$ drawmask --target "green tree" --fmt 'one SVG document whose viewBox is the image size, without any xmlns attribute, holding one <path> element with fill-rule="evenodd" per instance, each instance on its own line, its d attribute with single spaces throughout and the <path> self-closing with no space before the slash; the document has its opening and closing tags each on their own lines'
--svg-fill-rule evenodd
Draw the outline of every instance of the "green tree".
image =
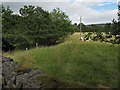
<svg viewBox="0 0 120 90">
<path fill-rule="evenodd" d="M 10 49 L 23 49 L 33 47 L 38 43 L 38 45 L 50 45 L 54 44 L 59 41 L 63 40 L 66 36 L 72 34 L 76 28 L 76 26 L 72 25 L 71 22 L 68 17 L 65 13 L 66 12 L 62 12 L 59 8 L 53 9 L 53 11 L 49 13 L 49 12 L 41 8 L 41 7 L 29 5 L 27 6 L 25 5 L 22 9 L 21 7 L 19 11 L 21 15 L 15 14 L 13 14 L 13 11 L 8 7 L 5 9 L 3 6 L 2 13 L 3 19 L 2 17 L 3 24 L 2 29 L 3 27 L 3 46 L 5 51 L 9 50 Z"/>
<path fill-rule="evenodd" d="M 13 38 L 11 37 L 13 36 L 9 35 L 11 31 L 11 29 L 10 29 L 12 25 L 11 21 L 12 19 L 12 14 L 13 12 L 8 6 L 5 10 L 5 8 L 2 4 L 2 43 L 3 41 L 2 45 L 4 50 L 6 51 L 10 49 L 13 49 L 13 46 L 11 42 L 10 44 L 10 38 Z M 7 37 L 7 35 L 8 35 L 8 36 Z"/>
<path fill-rule="evenodd" d="M 9 6 L 5 9 L 4 5 L 3 7 L 2 5 L 2 23 L 3 25 L 2 26 L 3 32 L 8 33 L 9 33 L 9 29 L 10 29 L 12 25 L 11 21 L 12 19 L 12 15 L 13 11 L 11 10 Z"/>
<path fill-rule="evenodd" d="M 73 33 L 74 32 L 74 28 L 72 26 L 71 22 L 68 17 L 65 13 L 66 12 L 62 12 L 59 8 L 55 8 L 57 9 L 53 9 L 53 11 L 49 14 L 51 14 L 51 18 L 52 22 L 51 29 L 52 29 L 54 33 L 52 34 L 53 38 L 52 37 L 53 42 L 55 42 L 61 39 L 63 39 L 68 35 Z"/>
<path fill-rule="evenodd" d="M 56 43 L 56 41 L 57 41 L 64 38 L 66 36 L 72 32 L 73 32 L 72 25 L 70 24 L 71 22 L 68 17 L 67 15 L 58 8 L 57 9 L 53 9 L 53 10 L 50 14 L 49 12 L 44 10 L 40 7 L 37 7 L 29 5 L 30 6 L 24 6 L 24 8 L 21 8 L 20 11 L 21 16 L 25 19 L 23 20 L 26 25 L 25 30 L 26 28 L 25 34 L 31 41 L 32 39 L 34 44 L 38 43 L 40 46 L 40 44 L 43 45 L 50 45 Z"/>
</svg>

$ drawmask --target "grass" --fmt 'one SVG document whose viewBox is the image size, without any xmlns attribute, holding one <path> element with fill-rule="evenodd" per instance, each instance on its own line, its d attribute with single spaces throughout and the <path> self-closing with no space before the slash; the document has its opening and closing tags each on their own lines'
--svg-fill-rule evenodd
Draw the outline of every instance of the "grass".
<svg viewBox="0 0 120 90">
<path fill-rule="evenodd" d="M 79 38 L 79 33 L 75 33 L 67 38 L 66 38 L 65 42 L 55 46 L 47 47 L 41 47 L 35 48 L 25 51 L 26 50 L 20 51 L 14 51 L 10 53 L 5 53 L 2 55 L 13 58 L 16 62 L 17 60 L 19 64 L 25 67 L 30 67 L 32 68 L 37 67 L 47 75 L 59 78 L 61 80 L 65 81 L 78 82 L 82 82 L 87 84 L 91 87 L 98 87 L 98 85 L 102 85 L 113 88 L 117 88 L 118 86 L 118 46 L 116 45 L 112 46 L 112 44 L 108 43 L 104 43 L 89 41 L 80 41 Z M 58 64 L 58 56 L 60 60 L 59 65 Z M 59 55 L 58 53 L 59 51 Z"/>
<path fill-rule="evenodd" d="M 43 88 L 57 88 L 55 89 L 60 88 L 87 88 L 87 85 L 79 82 L 80 83 L 76 82 L 67 82 L 63 81 L 65 82 L 59 80 L 59 79 L 55 77 L 45 76 L 38 76 L 34 79 L 37 79 L 39 82 L 38 86 L 39 85 Z"/>
</svg>

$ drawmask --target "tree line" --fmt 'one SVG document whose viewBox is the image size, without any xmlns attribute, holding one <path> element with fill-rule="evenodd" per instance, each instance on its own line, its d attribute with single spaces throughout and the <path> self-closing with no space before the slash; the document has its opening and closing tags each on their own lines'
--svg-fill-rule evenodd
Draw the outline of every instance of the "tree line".
<svg viewBox="0 0 120 90">
<path fill-rule="evenodd" d="M 81 23 L 82 31 L 83 32 L 103 32 L 108 33 L 113 31 L 112 26 L 113 26 L 113 22 L 116 22 L 115 18 L 114 20 L 113 18 L 112 23 L 96 24 L 86 25 L 83 23 Z M 79 32 L 80 32 L 80 22 L 79 24 L 75 23 L 73 24 L 76 26 L 76 30 L 74 31 Z"/>
<path fill-rule="evenodd" d="M 73 33 L 74 33 L 74 25 L 72 25 L 70 20 L 66 14 L 58 8 L 53 9 L 51 12 L 49 12 L 45 10 L 41 7 L 29 5 L 25 5 L 22 9 L 21 7 L 19 11 L 20 14 L 14 14 L 12 10 L 11 10 L 9 6 L 6 9 L 3 5 L 2 8 L 2 38 L 3 44 L 2 42 L 3 51 L 5 51 L 17 49 L 23 49 L 28 48 L 35 47 L 36 43 L 38 45 L 46 45 L 44 46 L 54 45 L 56 42 L 61 41 L 67 36 Z"/>
</svg>

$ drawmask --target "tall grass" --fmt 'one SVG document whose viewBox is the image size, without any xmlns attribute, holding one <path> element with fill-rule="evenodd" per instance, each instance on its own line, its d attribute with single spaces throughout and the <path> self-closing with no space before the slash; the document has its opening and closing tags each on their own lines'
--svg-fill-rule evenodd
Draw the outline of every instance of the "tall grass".
<svg viewBox="0 0 120 90">
<path fill-rule="evenodd" d="M 79 33 L 76 33 L 68 37 L 64 43 L 54 46 L 48 47 L 44 47 L 34 48 L 30 50 L 25 51 L 15 51 L 10 54 L 3 54 L 5 55 L 12 58 L 17 61 L 18 61 L 18 63 L 24 66 L 28 66 L 32 68 L 37 67 L 47 75 L 51 76 L 55 76 L 65 81 L 73 81 L 86 83 L 92 87 L 97 87 L 98 85 L 102 85 L 107 86 L 112 88 L 116 88 L 118 85 L 118 47 L 117 45 L 111 46 L 111 44 L 107 43 L 94 42 L 92 41 L 87 42 L 83 41 L 83 42 L 79 40 Z M 59 51 L 59 55 L 58 53 Z"/>
</svg>

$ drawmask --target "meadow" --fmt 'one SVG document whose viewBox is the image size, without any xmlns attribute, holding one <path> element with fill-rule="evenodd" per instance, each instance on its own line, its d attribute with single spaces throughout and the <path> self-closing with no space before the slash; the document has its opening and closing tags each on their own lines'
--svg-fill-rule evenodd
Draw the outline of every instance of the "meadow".
<svg viewBox="0 0 120 90">
<path fill-rule="evenodd" d="M 103 43 L 91 41 L 81 41 L 79 40 L 80 34 L 78 33 L 74 33 L 74 34 L 66 38 L 64 43 L 61 43 L 54 46 L 47 47 L 41 46 L 27 50 L 20 50 L 9 52 L 3 54 L 4 56 L 13 58 L 16 61 L 21 65 L 24 67 L 31 67 L 32 69 L 35 67 L 37 67 L 47 75 L 52 76 L 58 77 L 61 80 L 66 81 L 77 82 L 81 82 L 86 84 L 93 88 L 96 87 L 98 87 L 98 85 L 102 85 L 113 88 L 117 88 L 118 86 L 118 45 L 111 45 L 113 44 L 103 42 Z"/>
</svg>

